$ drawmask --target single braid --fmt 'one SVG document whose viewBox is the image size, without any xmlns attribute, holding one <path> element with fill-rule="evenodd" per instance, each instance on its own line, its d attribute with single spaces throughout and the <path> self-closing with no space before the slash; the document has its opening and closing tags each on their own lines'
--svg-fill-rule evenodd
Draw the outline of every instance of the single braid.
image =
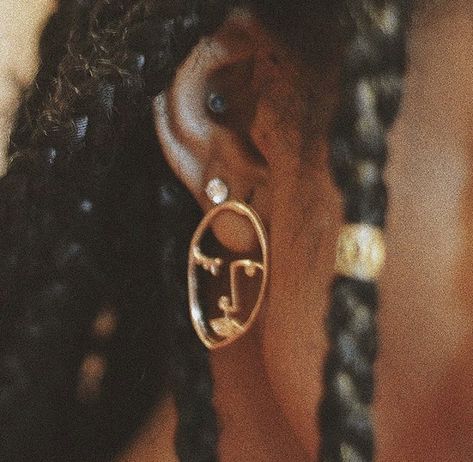
<svg viewBox="0 0 473 462">
<path fill-rule="evenodd" d="M 386 135 L 397 114 L 400 105 L 403 76 L 406 64 L 406 32 L 408 16 L 408 4 L 403 0 L 347 0 L 347 21 L 351 26 L 343 72 L 340 111 L 333 128 L 331 144 L 331 165 L 333 176 L 343 195 L 346 221 L 350 223 L 361 223 L 383 228 L 386 220 L 387 194 L 383 176 L 387 155 Z M 375 444 L 372 410 L 374 387 L 374 366 L 378 345 L 376 315 L 378 307 L 378 291 L 375 283 L 346 277 L 337 277 L 333 283 L 331 305 L 327 323 L 330 344 L 324 372 L 325 393 L 319 412 L 322 442 L 319 457 L 320 462 L 368 462 L 374 460 Z"/>
</svg>

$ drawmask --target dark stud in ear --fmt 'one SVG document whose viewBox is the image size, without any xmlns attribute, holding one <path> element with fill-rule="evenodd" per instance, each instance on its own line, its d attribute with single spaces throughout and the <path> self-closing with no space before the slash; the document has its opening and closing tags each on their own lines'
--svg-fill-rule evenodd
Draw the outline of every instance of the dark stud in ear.
<svg viewBox="0 0 473 462">
<path fill-rule="evenodd" d="M 226 101 L 224 97 L 224 96 L 215 93 L 211 93 L 208 99 L 208 106 L 211 111 L 216 114 L 221 114 L 225 113 L 226 109 Z"/>
</svg>

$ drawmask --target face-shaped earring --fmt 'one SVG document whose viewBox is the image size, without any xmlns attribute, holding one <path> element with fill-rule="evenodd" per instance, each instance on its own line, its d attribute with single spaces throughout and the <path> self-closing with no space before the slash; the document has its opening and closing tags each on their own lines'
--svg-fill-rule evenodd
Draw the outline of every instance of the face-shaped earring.
<svg viewBox="0 0 473 462">
<path fill-rule="evenodd" d="M 233 200 L 228 200 L 229 190 L 227 186 L 221 179 L 215 178 L 208 183 L 206 190 L 209 200 L 216 206 L 207 213 L 196 230 L 192 239 L 189 252 L 188 279 L 190 311 L 191 320 L 198 336 L 209 349 L 218 349 L 229 345 L 245 335 L 253 325 L 261 308 L 266 293 L 268 282 L 269 259 L 268 242 L 266 231 L 258 214 L 244 202 Z M 203 252 L 202 247 L 205 236 L 210 229 L 217 216 L 223 212 L 230 212 L 238 216 L 246 218 L 253 228 L 258 240 L 260 250 L 258 259 L 246 258 L 240 258 L 230 261 L 218 256 L 208 256 Z M 202 270 L 210 274 L 210 278 L 218 278 L 228 275 L 228 290 L 219 297 L 214 306 L 202 307 L 199 298 L 199 281 Z M 247 297 L 243 297 L 238 285 L 246 278 L 253 280 L 259 280 L 259 290 L 253 307 L 243 306 Z"/>
</svg>

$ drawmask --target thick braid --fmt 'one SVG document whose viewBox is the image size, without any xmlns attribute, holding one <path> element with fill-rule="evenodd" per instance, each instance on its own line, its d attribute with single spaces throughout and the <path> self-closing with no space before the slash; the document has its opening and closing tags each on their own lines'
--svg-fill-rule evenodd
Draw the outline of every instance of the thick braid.
<svg viewBox="0 0 473 462">
<path fill-rule="evenodd" d="M 153 132 L 150 95 L 165 89 L 177 66 L 202 34 L 209 32 L 225 17 L 222 2 L 169 1 L 70 1 L 58 13 L 71 28 L 65 47 L 59 47 L 57 60 L 44 58 L 39 84 L 26 101 L 13 141 L 12 163 L 7 176 L 0 181 L 1 282 L 0 343 L 1 398 L 0 403 L 0 460 L 30 461 L 34 460 L 67 461 L 109 460 L 128 440 L 158 400 L 169 380 L 167 369 L 170 363 L 175 367 L 176 399 L 181 416 L 178 449 L 182 461 L 215 461 L 217 430 L 211 399 L 211 380 L 206 352 L 197 343 L 183 315 L 182 295 L 177 310 L 171 298 L 163 295 L 175 292 L 176 280 L 160 280 L 158 274 L 164 275 L 167 261 L 175 259 L 170 273 L 182 276 L 180 255 L 187 242 L 173 245 L 176 255 L 169 253 L 168 239 L 181 235 L 183 222 L 168 220 L 169 206 L 158 193 L 164 185 L 178 185 L 163 162 Z M 106 356 L 108 366 L 97 401 L 79 402 L 76 393 L 81 363 L 92 347 Z M 118 322 L 114 338 L 107 345 L 96 345 L 90 337 L 93 323 L 104 304 L 115 306 Z M 54 31 L 50 27 L 41 46 L 45 54 L 53 45 Z M 170 346 L 181 356 L 166 360 Z M 175 210 L 181 210 L 181 204 L 174 203 Z M 170 333 L 169 324 L 178 326 Z"/>
<path fill-rule="evenodd" d="M 407 4 L 402 0 L 347 0 L 347 21 L 353 28 L 348 40 L 342 82 L 341 109 L 333 127 L 331 161 L 333 175 L 343 195 L 346 221 L 384 228 L 386 218 L 387 196 L 383 175 L 387 154 L 386 134 L 399 109 L 403 76 L 406 64 L 406 50 Z M 340 276 L 332 284 L 332 300 L 328 319 L 329 351 L 325 366 L 325 394 L 320 409 L 320 424 L 322 440 L 319 458 L 321 462 L 367 462 L 374 460 L 375 444 L 372 410 L 374 386 L 374 363 L 377 351 L 377 337 L 376 314 L 378 307 L 378 294 L 375 282 Z"/>
</svg>

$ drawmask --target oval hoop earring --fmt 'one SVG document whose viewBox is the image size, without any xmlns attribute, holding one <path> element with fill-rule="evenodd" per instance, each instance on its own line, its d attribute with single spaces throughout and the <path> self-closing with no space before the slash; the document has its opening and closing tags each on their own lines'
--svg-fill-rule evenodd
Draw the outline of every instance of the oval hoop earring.
<svg viewBox="0 0 473 462">
<path fill-rule="evenodd" d="M 267 233 L 259 216 L 250 206 L 243 202 L 235 200 L 225 201 L 229 191 L 221 180 L 213 179 L 207 188 L 207 192 L 212 202 L 219 204 L 208 212 L 198 226 L 192 238 L 189 251 L 188 274 L 189 305 L 192 324 L 199 338 L 208 349 L 214 350 L 223 348 L 233 343 L 248 333 L 255 322 L 260 311 L 267 291 L 269 268 L 269 254 Z M 252 225 L 258 240 L 261 252 L 261 261 L 256 261 L 250 258 L 245 258 L 229 261 L 217 256 L 206 256 L 201 249 L 201 244 L 207 232 L 215 219 L 220 213 L 229 211 L 246 218 Z M 203 308 L 199 299 L 199 274 L 201 270 L 210 273 L 211 277 L 218 278 L 224 273 L 229 275 L 229 295 L 225 294 L 218 298 L 217 308 L 213 310 L 207 308 Z M 260 276 L 260 285 L 257 297 L 253 307 L 249 310 L 243 306 L 238 285 L 243 276 L 253 280 Z M 208 191 L 215 191 L 219 193 L 214 197 Z M 212 182 L 222 187 L 212 188 Z M 226 197 L 222 201 L 222 194 Z"/>
</svg>

